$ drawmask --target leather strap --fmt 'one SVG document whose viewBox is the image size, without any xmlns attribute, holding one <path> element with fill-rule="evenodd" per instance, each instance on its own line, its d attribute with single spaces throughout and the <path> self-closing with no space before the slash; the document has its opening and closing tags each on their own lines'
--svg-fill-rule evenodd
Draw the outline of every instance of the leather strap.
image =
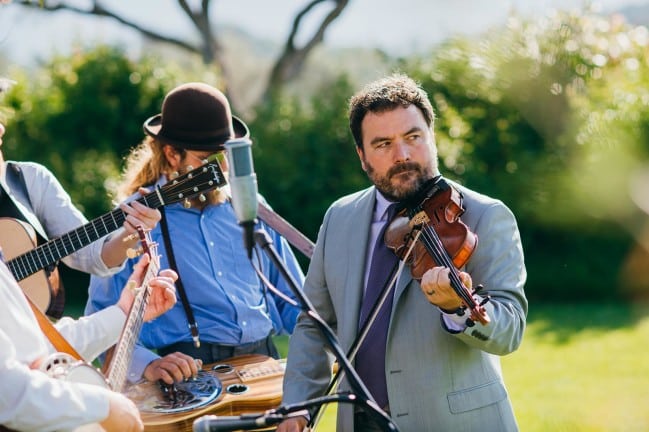
<svg viewBox="0 0 649 432">
<path fill-rule="evenodd" d="M 160 223 L 168 259 L 171 269 L 177 273 L 178 277 L 175 283 L 176 289 L 180 297 L 187 319 L 189 328 L 196 348 L 200 348 L 200 340 L 198 326 L 182 282 L 182 277 L 178 269 L 172 247 L 164 207 L 160 207 L 160 211 L 162 215 Z"/>
<path fill-rule="evenodd" d="M 27 296 L 25 296 L 34 314 L 41 329 L 57 351 L 69 354 L 71 356 L 77 360 L 85 361 L 81 356 L 53 325 L 52 323 Z"/>
</svg>

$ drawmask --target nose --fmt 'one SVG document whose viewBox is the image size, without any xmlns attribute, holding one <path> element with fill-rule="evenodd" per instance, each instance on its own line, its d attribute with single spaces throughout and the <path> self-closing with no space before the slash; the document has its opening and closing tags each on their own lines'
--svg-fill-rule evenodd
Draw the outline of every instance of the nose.
<svg viewBox="0 0 649 432">
<path fill-rule="evenodd" d="M 408 146 L 402 140 L 394 141 L 393 148 L 393 161 L 397 163 L 402 162 L 408 161 L 410 158 Z"/>
</svg>

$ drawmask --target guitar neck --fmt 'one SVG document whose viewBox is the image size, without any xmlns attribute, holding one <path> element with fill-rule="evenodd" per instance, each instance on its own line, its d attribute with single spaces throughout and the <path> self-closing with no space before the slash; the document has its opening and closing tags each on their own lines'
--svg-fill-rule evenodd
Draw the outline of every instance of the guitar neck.
<svg viewBox="0 0 649 432">
<path fill-rule="evenodd" d="M 137 230 L 143 252 L 148 254 L 149 260 L 140 289 L 134 292 L 134 300 L 129 310 L 126 322 L 121 335 L 115 348 L 113 357 L 109 364 L 107 378 L 113 390 L 122 393 L 126 384 L 127 371 L 132 359 L 135 344 L 138 338 L 143 322 L 145 311 L 149 302 L 150 290 L 149 284 L 152 278 L 158 274 L 160 267 L 157 252 L 157 245 L 150 240 L 150 233 L 145 232 L 143 228 L 138 226 Z M 126 287 L 123 289 L 130 289 Z"/>
<path fill-rule="evenodd" d="M 149 281 L 158 273 L 159 267 L 152 257 L 140 291 L 136 295 L 120 337 L 114 351 L 107 373 L 107 379 L 113 391 L 119 392 L 123 392 L 126 386 L 128 369 L 131 364 L 134 346 L 138 340 L 144 317 L 144 313 L 147 307 L 150 295 Z"/>
<path fill-rule="evenodd" d="M 11 260 L 6 263 L 16 280 L 20 281 L 41 270 L 54 264 L 62 258 L 69 255 L 114 231 L 121 227 L 125 220 L 126 216 L 122 210 L 118 208 L 76 229 L 69 232 Z M 170 181 L 161 187 L 137 199 L 141 203 L 150 208 L 156 209 L 164 205 L 175 203 L 227 184 L 225 178 L 218 163 L 216 161 L 218 155 L 212 155 L 206 164 Z"/>
<path fill-rule="evenodd" d="M 56 263 L 61 259 L 96 241 L 121 227 L 126 219 L 126 215 L 122 209 L 118 208 L 101 216 L 80 227 L 69 232 L 55 239 L 51 240 L 28 252 L 18 256 L 9 261 L 7 265 L 18 282 L 41 270 Z M 158 192 L 152 192 L 136 200 L 150 208 L 158 208 L 164 204 Z"/>
</svg>

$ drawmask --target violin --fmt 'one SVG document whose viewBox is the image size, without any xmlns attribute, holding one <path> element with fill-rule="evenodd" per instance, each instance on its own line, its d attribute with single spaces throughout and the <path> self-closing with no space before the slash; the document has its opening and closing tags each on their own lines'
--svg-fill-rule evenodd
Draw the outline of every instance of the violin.
<svg viewBox="0 0 649 432">
<path fill-rule="evenodd" d="M 464 212 L 461 194 L 444 180 L 440 179 L 429 188 L 425 188 L 423 199 L 419 198 L 402 210 L 386 229 L 384 242 L 402 261 L 412 244 L 412 252 L 406 262 L 414 279 L 420 280 L 425 272 L 434 266 L 443 266 L 448 268 L 451 287 L 463 302 L 462 308 L 470 310 L 470 317 L 466 324 L 471 326 L 476 321 L 486 325 L 490 320 L 483 306 L 489 298 L 478 304 L 470 290 L 465 286 L 460 277 L 459 270 L 470 258 L 478 243 L 478 237 L 459 218 Z"/>
</svg>

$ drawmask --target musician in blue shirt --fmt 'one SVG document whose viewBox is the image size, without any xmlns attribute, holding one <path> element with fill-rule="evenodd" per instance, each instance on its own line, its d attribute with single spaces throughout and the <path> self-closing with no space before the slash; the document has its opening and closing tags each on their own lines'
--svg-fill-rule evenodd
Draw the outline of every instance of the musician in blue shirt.
<svg viewBox="0 0 649 432">
<path fill-rule="evenodd" d="M 188 378 L 196 373 L 196 358 L 208 364 L 233 356 L 255 353 L 278 357 L 271 335 L 292 333 L 299 310 L 268 290 L 255 272 L 252 263 L 261 269 L 268 280 L 289 297 L 294 297 L 287 282 L 263 252 L 255 253 L 250 261 L 243 240 L 243 230 L 239 225 L 225 187 L 209 192 L 202 198 L 165 206 L 161 223 L 151 232 L 152 240 L 158 243 L 162 267 L 176 268 L 189 305 L 189 311 L 179 302 L 166 314 L 152 322 L 144 324 L 129 373 L 129 380 L 134 381 L 144 378 L 150 381 L 161 379 L 168 383 Z M 145 121 L 144 128 L 147 137 L 128 157 L 120 198 L 134 194 L 140 186 L 154 187 L 168 182 L 177 173 L 182 174 L 201 165 L 209 155 L 225 153 L 224 143 L 229 139 L 249 135 L 246 125 L 231 114 L 228 101 L 220 91 L 206 84 L 191 83 L 179 86 L 166 96 L 160 114 Z M 112 277 L 91 277 L 87 314 L 114 304 L 131 270 L 130 260 L 124 270 Z M 295 280 L 301 285 L 304 275 L 287 241 L 262 221 L 256 226 L 268 232 L 275 248 Z M 169 252 L 163 233 L 166 228 L 171 248 Z M 200 348 L 192 336 L 196 329 L 199 335 Z M 227 172 L 227 163 L 220 157 L 220 164 Z"/>
</svg>

